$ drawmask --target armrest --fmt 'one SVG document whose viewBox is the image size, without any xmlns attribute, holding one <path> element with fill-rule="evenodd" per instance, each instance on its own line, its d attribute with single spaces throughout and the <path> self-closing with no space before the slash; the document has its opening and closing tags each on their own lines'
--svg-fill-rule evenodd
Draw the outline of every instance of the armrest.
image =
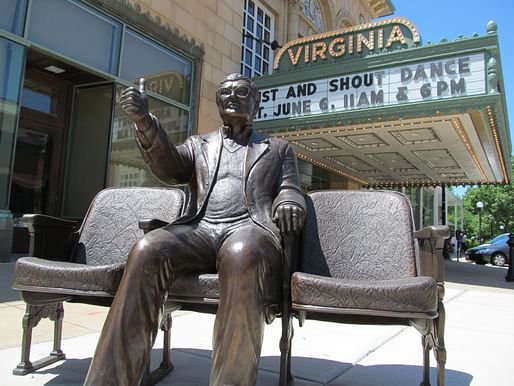
<svg viewBox="0 0 514 386">
<path fill-rule="evenodd" d="M 40 214 L 25 214 L 21 219 L 22 222 L 30 228 L 32 226 L 49 227 L 47 228 L 54 227 L 65 227 L 63 228 L 77 227 L 78 223 L 77 221 L 69 220 L 61 218 Z"/>
<path fill-rule="evenodd" d="M 71 249 L 76 239 L 79 222 L 40 214 L 25 214 L 20 220 L 27 226 L 29 233 L 29 254 L 33 256 L 53 260 L 69 260 Z"/>
<path fill-rule="evenodd" d="M 445 225 L 431 225 L 414 232 L 414 236 L 418 241 L 419 252 L 418 259 L 418 274 L 424 276 L 431 276 L 439 282 L 444 282 L 444 261 L 442 251 L 444 240 L 449 237 L 450 231 L 449 227 Z"/>
<path fill-rule="evenodd" d="M 450 230 L 448 226 L 444 225 L 431 225 L 433 226 L 428 226 L 414 232 L 414 237 L 418 239 L 444 239 L 449 237 Z"/>
<path fill-rule="evenodd" d="M 138 222 L 139 228 L 143 230 L 144 234 L 145 234 L 155 229 L 161 228 L 169 224 L 169 222 L 158 219 L 143 219 Z"/>
</svg>

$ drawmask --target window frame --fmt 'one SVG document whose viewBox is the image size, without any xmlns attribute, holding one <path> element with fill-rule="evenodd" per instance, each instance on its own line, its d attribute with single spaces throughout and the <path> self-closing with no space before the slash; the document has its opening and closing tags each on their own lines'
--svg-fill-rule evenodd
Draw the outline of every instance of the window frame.
<svg viewBox="0 0 514 386">
<path fill-rule="evenodd" d="M 257 0 L 245 0 L 243 10 L 242 40 L 240 70 L 242 74 L 250 77 L 250 78 L 264 75 L 271 74 L 273 64 L 274 54 L 271 48 L 271 43 L 274 39 L 275 17 L 272 12 Z"/>
</svg>

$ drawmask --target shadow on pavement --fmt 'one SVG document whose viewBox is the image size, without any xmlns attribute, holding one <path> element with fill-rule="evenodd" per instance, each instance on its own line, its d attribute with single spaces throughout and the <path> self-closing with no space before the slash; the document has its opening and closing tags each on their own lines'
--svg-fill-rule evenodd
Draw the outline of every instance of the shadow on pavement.
<svg viewBox="0 0 514 386">
<path fill-rule="evenodd" d="M 301 385 L 306 384 L 346 384 L 355 386 L 373 384 L 378 384 L 391 386 L 419 384 L 421 382 L 423 370 L 421 366 L 395 364 L 362 366 L 325 359 L 293 356 L 292 370 L 297 383 Z M 208 384 L 210 368 L 210 350 L 180 348 L 172 351 L 172 356 L 175 366 L 175 370 L 158 383 L 162 385 L 169 385 L 173 384 L 184 385 L 195 385 Z M 52 369 L 37 371 L 41 374 L 59 374 L 44 384 L 49 385 L 81 385 L 87 372 L 91 359 L 87 358 L 84 359 L 68 359 Z M 261 372 L 259 373 L 258 384 L 267 385 L 275 384 L 278 377 L 279 356 L 262 356 L 261 361 Z M 472 375 L 458 370 L 446 369 L 446 385 L 469 386 L 473 379 Z M 431 380 L 434 385 L 436 378 L 436 369 L 431 367 Z M 156 358 L 162 354 L 162 349 L 153 350 L 152 357 Z"/>
<path fill-rule="evenodd" d="M 36 372 L 42 374 L 57 374 L 57 376 L 44 384 L 47 385 L 83 385 L 91 360 L 91 358 L 79 359 L 68 358 L 58 366 L 48 369 L 42 369 Z"/>
</svg>

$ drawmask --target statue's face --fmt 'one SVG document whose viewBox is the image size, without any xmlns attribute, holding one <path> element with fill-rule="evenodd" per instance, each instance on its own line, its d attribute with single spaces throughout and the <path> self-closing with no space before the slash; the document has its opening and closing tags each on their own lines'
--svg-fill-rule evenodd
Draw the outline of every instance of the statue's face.
<svg viewBox="0 0 514 386">
<path fill-rule="evenodd" d="M 256 104 L 258 103 L 248 81 L 242 80 L 231 80 L 222 83 L 217 92 L 216 98 L 219 111 L 224 123 L 228 125 L 236 122 L 244 124 L 248 124 L 252 122 L 256 112 Z"/>
</svg>

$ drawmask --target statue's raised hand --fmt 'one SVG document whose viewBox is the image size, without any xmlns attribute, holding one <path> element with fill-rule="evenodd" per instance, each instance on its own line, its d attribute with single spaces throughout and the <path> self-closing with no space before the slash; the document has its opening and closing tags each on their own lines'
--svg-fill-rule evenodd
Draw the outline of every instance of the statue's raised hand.
<svg viewBox="0 0 514 386">
<path fill-rule="evenodd" d="M 148 109 L 148 98 L 146 92 L 146 81 L 144 78 L 140 78 L 138 88 L 134 87 L 129 87 L 122 91 L 120 99 L 120 105 L 127 115 L 139 128 L 144 130 L 148 128 L 151 121 Z"/>
</svg>

